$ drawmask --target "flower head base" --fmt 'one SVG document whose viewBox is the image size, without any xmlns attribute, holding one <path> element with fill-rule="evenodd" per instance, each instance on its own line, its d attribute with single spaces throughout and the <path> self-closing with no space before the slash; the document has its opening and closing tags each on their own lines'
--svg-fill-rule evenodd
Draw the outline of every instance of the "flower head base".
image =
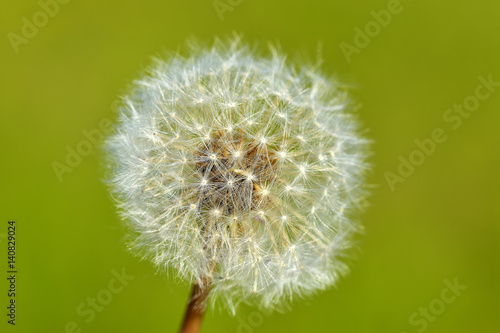
<svg viewBox="0 0 500 333">
<path fill-rule="evenodd" d="M 345 88 L 321 76 L 315 69 L 308 67 L 301 71 L 285 64 L 284 57 L 275 52 L 271 58 L 258 57 L 237 40 L 230 43 L 218 42 L 210 49 L 195 49 L 191 58 L 172 57 L 168 62 L 158 61 L 149 74 L 136 84 L 131 94 L 124 102 L 117 131 L 106 143 L 114 161 L 112 187 L 119 200 L 122 214 L 129 221 L 133 236 L 132 247 L 161 267 L 175 267 L 182 278 L 202 285 L 210 281 L 215 298 L 224 299 L 231 310 L 241 301 L 253 302 L 265 307 L 272 307 L 293 294 L 307 294 L 332 284 L 348 269 L 342 261 L 350 244 L 350 236 L 360 227 L 350 218 L 364 199 L 363 176 L 367 166 L 365 159 L 367 141 L 358 135 L 358 129 Z"/>
</svg>

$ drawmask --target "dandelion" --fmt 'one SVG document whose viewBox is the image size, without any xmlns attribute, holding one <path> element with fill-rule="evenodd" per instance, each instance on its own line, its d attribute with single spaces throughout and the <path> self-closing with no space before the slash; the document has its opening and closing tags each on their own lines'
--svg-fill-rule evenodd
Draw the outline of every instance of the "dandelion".
<svg viewBox="0 0 500 333">
<path fill-rule="evenodd" d="M 348 269 L 344 261 L 352 242 L 352 234 L 361 228 L 353 217 L 365 200 L 364 181 L 367 141 L 361 135 L 346 88 L 335 80 L 324 77 L 314 65 L 301 68 L 287 63 L 284 56 L 273 48 L 270 57 L 259 56 L 237 38 L 229 42 L 216 41 L 211 48 L 194 47 L 190 57 L 173 56 L 167 61 L 157 60 L 151 70 L 135 84 L 129 96 L 124 99 L 116 131 L 106 142 L 112 161 L 111 186 L 121 212 L 131 230 L 130 248 L 162 269 L 174 268 L 181 278 L 194 285 L 182 332 L 197 332 L 207 299 L 222 301 L 232 313 L 241 302 L 272 309 L 295 296 L 305 296 L 334 284 Z"/>
</svg>

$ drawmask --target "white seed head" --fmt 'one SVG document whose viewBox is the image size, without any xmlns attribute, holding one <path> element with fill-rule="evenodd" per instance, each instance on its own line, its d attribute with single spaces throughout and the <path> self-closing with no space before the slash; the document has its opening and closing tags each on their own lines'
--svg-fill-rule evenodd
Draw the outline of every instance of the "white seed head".
<svg viewBox="0 0 500 333">
<path fill-rule="evenodd" d="M 241 301 L 272 308 L 295 295 L 306 295 L 331 285 L 348 270 L 344 262 L 353 235 L 360 227 L 353 217 L 365 200 L 364 175 L 368 167 L 366 161 L 367 140 L 361 137 L 346 89 L 335 80 L 324 78 L 312 65 L 301 69 L 284 62 L 286 58 L 274 49 L 271 57 L 260 57 L 236 39 L 230 42 L 217 41 L 211 49 L 194 48 L 191 57 L 172 56 L 168 61 L 158 60 L 152 68 L 135 86 L 123 103 L 116 131 L 106 142 L 112 161 L 111 186 L 121 212 L 131 228 L 131 247 L 141 255 L 150 259 L 161 268 L 174 267 L 183 279 L 201 284 L 211 281 L 213 299 L 223 300 L 232 312 Z"/>
</svg>

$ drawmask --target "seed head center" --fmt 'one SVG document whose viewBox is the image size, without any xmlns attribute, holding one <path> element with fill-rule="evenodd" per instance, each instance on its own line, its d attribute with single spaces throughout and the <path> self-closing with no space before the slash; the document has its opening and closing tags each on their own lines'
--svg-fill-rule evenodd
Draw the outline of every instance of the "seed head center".
<svg viewBox="0 0 500 333">
<path fill-rule="evenodd" d="M 202 209 L 211 211 L 215 209 L 226 215 L 252 211 L 260 211 L 269 204 L 268 191 L 264 190 L 267 184 L 276 178 L 276 174 L 279 172 L 278 159 L 268 140 L 258 139 L 248 135 L 242 131 L 237 129 L 229 131 L 218 131 L 199 146 L 196 167 L 196 175 L 200 182 L 206 180 L 206 186 L 198 186 Z"/>
</svg>

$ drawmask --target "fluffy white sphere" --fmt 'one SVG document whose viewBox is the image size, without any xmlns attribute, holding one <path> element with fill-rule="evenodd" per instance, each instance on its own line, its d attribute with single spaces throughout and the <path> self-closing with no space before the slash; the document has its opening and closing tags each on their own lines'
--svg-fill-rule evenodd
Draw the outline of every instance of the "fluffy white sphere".
<svg viewBox="0 0 500 333">
<path fill-rule="evenodd" d="M 285 62 L 285 57 L 273 49 L 271 57 L 261 57 L 237 40 L 227 43 L 218 40 L 211 49 L 194 48 L 190 57 L 171 56 L 167 61 L 158 60 L 124 100 L 115 134 L 108 139 L 107 148 L 113 161 L 111 185 L 124 218 L 129 222 L 132 233 L 131 247 L 161 267 L 174 267 L 183 279 L 206 287 L 210 284 L 213 298 L 222 299 L 232 312 L 237 304 L 244 301 L 271 308 L 296 294 L 304 295 L 333 284 L 347 268 L 343 261 L 351 242 L 351 236 L 360 226 L 351 218 L 364 200 L 363 182 L 366 169 L 366 141 L 361 135 L 345 88 L 335 80 L 324 77 L 312 66 L 297 69 Z"/>
</svg>

